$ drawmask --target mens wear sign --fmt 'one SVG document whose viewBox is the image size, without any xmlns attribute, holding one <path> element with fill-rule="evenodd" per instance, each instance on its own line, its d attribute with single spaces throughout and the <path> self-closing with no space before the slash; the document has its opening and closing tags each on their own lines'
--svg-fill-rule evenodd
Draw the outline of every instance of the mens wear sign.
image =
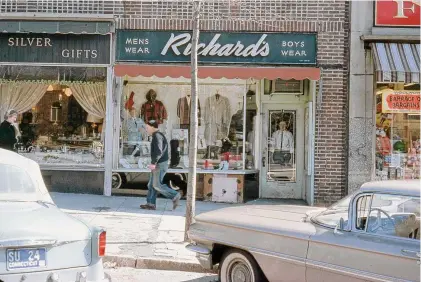
<svg viewBox="0 0 421 282">
<path fill-rule="evenodd" d="M 84 64 L 88 65 L 101 64 L 110 64 L 110 37 L 107 35 L 94 35 L 50 34 L 20 34 L 0 34 L 0 62 L 43 63 L 70 64 Z"/>
<path fill-rule="evenodd" d="M 420 0 L 374 0 L 375 10 L 375 26 L 383 26 L 420 27 Z"/>
<path fill-rule="evenodd" d="M 199 63 L 239 63 L 268 64 L 277 65 L 281 64 L 288 65 L 315 65 L 317 54 L 317 41 L 316 34 L 269 33 L 229 33 L 201 32 L 198 47 Z M 191 32 L 173 31 L 137 31 L 121 30 L 117 32 L 117 61 L 168 62 L 190 62 L 191 50 L 191 42 L 192 36 Z"/>
</svg>

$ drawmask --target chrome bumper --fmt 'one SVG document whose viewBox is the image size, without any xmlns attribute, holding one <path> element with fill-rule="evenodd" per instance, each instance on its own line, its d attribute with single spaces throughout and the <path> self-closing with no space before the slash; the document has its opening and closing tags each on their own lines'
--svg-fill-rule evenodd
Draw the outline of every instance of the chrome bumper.
<svg viewBox="0 0 421 282">
<path fill-rule="evenodd" d="M 87 268 L 81 267 L 82 268 L 69 269 L 65 269 L 39 272 L 17 273 L 0 274 L 0 281 L 9 282 L 71 282 L 111 282 L 111 277 L 105 272 L 103 278 L 93 280 L 86 277 L 86 272 Z"/>
<path fill-rule="evenodd" d="M 200 245 L 190 244 L 185 247 L 189 250 L 196 253 L 196 256 L 198 260 L 202 267 L 206 269 L 211 270 L 213 269 L 212 257 L 211 250 L 210 250 L 206 247 Z"/>
</svg>

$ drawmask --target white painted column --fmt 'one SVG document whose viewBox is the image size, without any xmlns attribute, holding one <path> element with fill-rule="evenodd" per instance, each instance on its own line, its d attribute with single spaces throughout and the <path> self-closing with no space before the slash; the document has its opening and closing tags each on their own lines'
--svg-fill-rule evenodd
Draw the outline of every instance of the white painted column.
<svg viewBox="0 0 421 282">
<path fill-rule="evenodd" d="M 104 142 L 105 142 L 104 149 L 104 165 L 105 169 L 104 176 L 104 196 L 111 196 L 112 187 L 112 183 L 113 149 L 113 130 L 114 124 L 113 120 L 114 112 L 113 85 L 114 75 L 114 71 L 112 65 L 107 68 L 107 79 L 106 102 L 106 110 L 105 125 L 106 125 Z"/>
</svg>

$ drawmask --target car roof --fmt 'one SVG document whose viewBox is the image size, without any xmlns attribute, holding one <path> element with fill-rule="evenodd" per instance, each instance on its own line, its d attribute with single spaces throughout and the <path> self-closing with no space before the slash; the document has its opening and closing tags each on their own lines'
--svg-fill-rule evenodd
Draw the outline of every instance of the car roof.
<svg viewBox="0 0 421 282">
<path fill-rule="evenodd" d="M 39 166 L 36 162 L 32 160 L 22 156 L 12 151 L 3 149 L 0 149 L 0 162 L 1 164 L 5 164 L 12 165 L 27 169 L 34 169 L 32 168 Z"/>
<path fill-rule="evenodd" d="M 38 199 L 54 204 L 45 185 L 38 163 L 35 161 L 20 155 L 10 150 L 0 149 L 0 164 L 15 166 L 19 167 L 26 171 L 31 178 L 38 183 L 38 186 L 40 198 Z"/>
<path fill-rule="evenodd" d="M 420 197 L 421 181 L 419 180 L 389 180 L 387 181 L 383 181 L 369 182 L 362 185 L 360 189 L 361 192 L 370 193 L 377 193 L 396 194 L 409 196 Z"/>
</svg>

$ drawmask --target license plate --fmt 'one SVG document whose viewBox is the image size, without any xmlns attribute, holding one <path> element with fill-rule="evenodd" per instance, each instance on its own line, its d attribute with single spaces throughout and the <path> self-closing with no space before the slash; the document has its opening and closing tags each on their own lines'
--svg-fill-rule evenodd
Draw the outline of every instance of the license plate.
<svg viewBox="0 0 421 282">
<path fill-rule="evenodd" d="M 7 259 L 7 270 L 22 269 L 33 268 L 46 267 L 46 248 L 39 248 L 37 249 L 8 249 L 6 253 Z"/>
</svg>

